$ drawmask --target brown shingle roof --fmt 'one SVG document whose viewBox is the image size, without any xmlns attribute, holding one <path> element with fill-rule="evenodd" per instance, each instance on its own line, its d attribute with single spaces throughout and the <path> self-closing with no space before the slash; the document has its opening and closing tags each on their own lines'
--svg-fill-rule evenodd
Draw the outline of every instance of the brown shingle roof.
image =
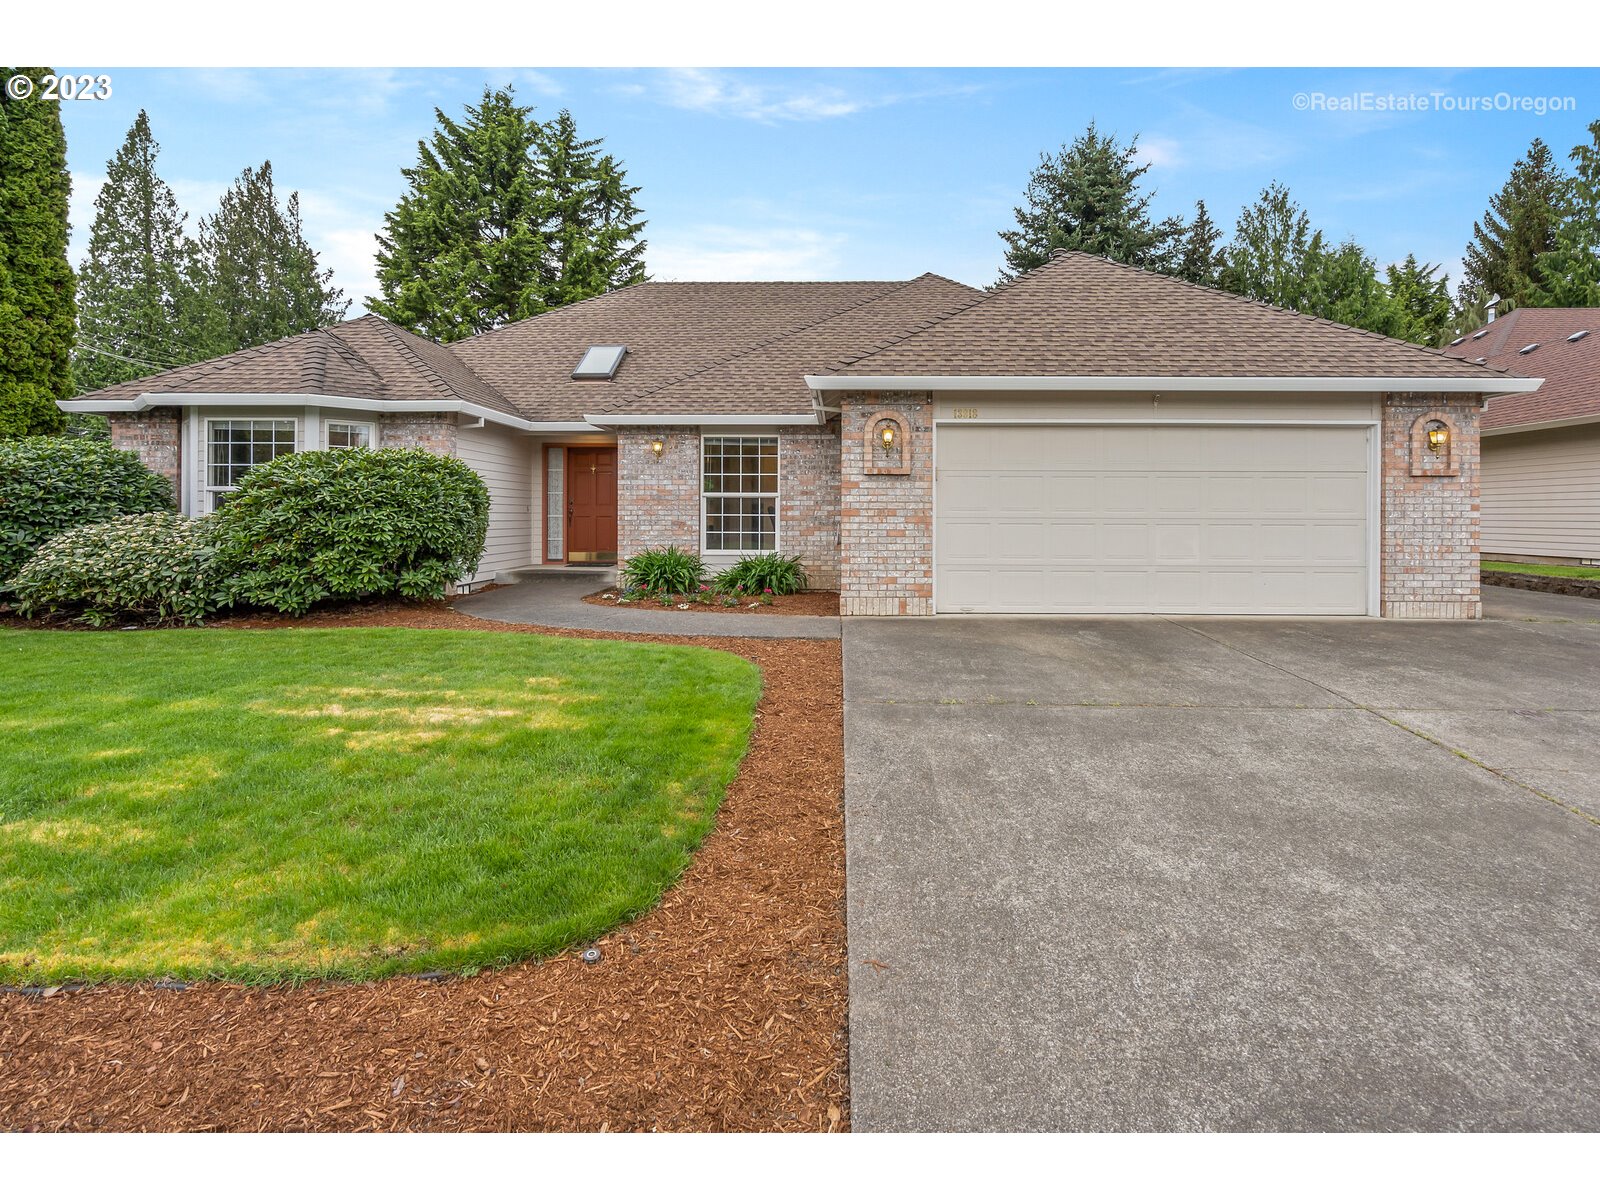
<svg viewBox="0 0 1600 1200">
<path fill-rule="evenodd" d="M 905 281 L 861 281 L 853 282 L 727 282 L 639 284 L 542 314 L 454 344 L 451 349 L 478 375 L 515 400 L 527 416 L 536 420 L 580 420 L 583 413 L 604 410 L 730 357 L 901 288 Z M 590 345 L 624 345 L 629 349 L 613 380 L 571 380 L 571 372 Z"/>
<path fill-rule="evenodd" d="M 1516 375 L 1544 380 L 1536 392 L 1498 396 L 1490 400 L 1482 422 L 1485 429 L 1596 416 L 1600 416 L 1600 308 L 1518 308 L 1447 348 L 1445 353 L 1471 360 L 1484 357 L 1488 365 Z M 1565 339 L 1583 329 L 1591 332 L 1574 343 Z M 1523 347 L 1537 343 L 1538 348 L 1525 355 L 1518 353 Z"/>
<path fill-rule="evenodd" d="M 339 396 L 379 400 L 462 400 L 517 416 L 518 410 L 508 399 L 478 377 L 449 350 L 371 315 L 293 336 L 272 343 L 103 388 L 78 398 L 86 400 L 130 400 L 144 393 L 276 393 Z"/>
<path fill-rule="evenodd" d="M 1410 377 L 1443 378 L 1494 373 L 1425 348 L 1077 252 L 1062 252 L 1040 267 L 943 320 L 837 364 L 832 373 L 855 376 L 931 376 Z"/>
<path fill-rule="evenodd" d="M 809 412 L 812 400 L 803 376 L 863 347 L 871 346 L 968 305 L 983 292 L 929 272 L 797 330 L 787 332 L 687 374 L 589 412 L 677 415 L 705 413 L 778 414 Z"/>
</svg>

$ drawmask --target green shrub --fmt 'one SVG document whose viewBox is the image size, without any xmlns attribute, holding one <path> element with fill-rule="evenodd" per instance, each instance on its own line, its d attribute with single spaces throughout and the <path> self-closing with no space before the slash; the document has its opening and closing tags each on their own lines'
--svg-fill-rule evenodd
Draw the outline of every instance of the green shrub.
<svg viewBox="0 0 1600 1200">
<path fill-rule="evenodd" d="M 645 551 L 631 557 L 623 565 L 620 572 L 620 582 L 626 590 L 650 593 L 682 594 L 697 591 L 706 572 L 701 559 L 696 555 L 675 547 L 664 547 L 659 549 Z"/>
<path fill-rule="evenodd" d="M 718 590 L 759 594 L 769 591 L 774 595 L 788 595 L 805 590 L 809 581 L 798 556 L 784 556 L 773 552 L 744 558 L 716 575 L 714 583 Z"/>
<path fill-rule="evenodd" d="M 410 598 L 440 598 L 452 583 L 475 571 L 483 552 L 489 512 L 488 490 L 475 471 L 459 460 L 416 449 L 314 451 L 281 456 L 251 469 L 217 515 L 219 569 L 226 575 L 229 599 L 299 615 L 319 602 L 398 594 Z"/>
<path fill-rule="evenodd" d="M 17 571 L 37 548 L 64 531 L 129 514 L 170 511 L 174 508 L 172 483 L 145 468 L 134 453 L 112 448 L 108 442 L 87 438 L 30 437 L 0 441 L 0 584 Z"/>
<path fill-rule="evenodd" d="M 96 627 L 132 618 L 161 624 L 196 624 L 217 608 L 222 598 L 215 563 L 212 518 L 193 520 L 166 512 L 124 516 L 63 532 L 38 549 L 10 581 L 17 610 L 25 617 L 61 616 Z"/>
</svg>

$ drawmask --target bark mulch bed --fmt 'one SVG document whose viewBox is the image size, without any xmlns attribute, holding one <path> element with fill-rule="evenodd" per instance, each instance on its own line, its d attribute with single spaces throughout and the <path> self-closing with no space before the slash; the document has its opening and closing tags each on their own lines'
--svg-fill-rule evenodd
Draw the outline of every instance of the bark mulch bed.
<svg viewBox="0 0 1600 1200">
<path fill-rule="evenodd" d="M 258 987 L 199 982 L 181 990 L 156 984 L 99 986 L 42 997 L 0 994 L 0 1130 L 842 1130 L 848 1127 L 842 787 L 842 670 L 838 642 L 589 634 L 478 621 L 440 605 L 393 604 L 287 619 L 259 618 L 218 622 L 231 627 L 382 625 L 534 632 L 696 644 L 732 650 L 760 664 L 765 682 L 750 751 L 721 808 L 717 823 L 685 874 L 656 910 L 600 939 L 601 963 L 584 965 L 579 950 L 464 978 Z"/>
<path fill-rule="evenodd" d="M 717 603 L 701 603 L 692 596 L 672 596 L 670 605 L 663 605 L 658 601 L 634 601 L 621 606 L 606 596 L 616 596 L 614 588 L 582 596 L 584 602 L 610 608 L 645 609 L 653 611 L 730 614 L 804 616 L 840 616 L 839 593 L 830 591 L 811 591 L 773 597 L 771 604 L 758 604 L 750 608 L 750 601 L 731 608 Z M 676 609 L 678 603 L 688 604 L 687 609 Z"/>
</svg>

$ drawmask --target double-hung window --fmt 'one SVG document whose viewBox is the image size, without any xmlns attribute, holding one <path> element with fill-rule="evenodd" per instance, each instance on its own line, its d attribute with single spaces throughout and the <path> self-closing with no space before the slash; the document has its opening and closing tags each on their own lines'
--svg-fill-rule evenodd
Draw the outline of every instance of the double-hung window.
<svg viewBox="0 0 1600 1200">
<path fill-rule="evenodd" d="M 774 436 L 707 436 L 702 439 L 703 466 L 702 513 L 703 551 L 755 553 L 775 551 L 778 546 L 778 439 Z"/>
<path fill-rule="evenodd" d="M 328 421 L 326 425 L 326 449 L 361 449 L 372 448 L 372 427 L 369 423 L 334 421 Z"/>
<path fill-rule="evenodd" d="M 206 487 L 208 511 L 213 511 L 222 505 L 250 469 L 283 454 L 293 453 L 296 448 L 296 422 L 292 419 L 223 419 L 207 421 L 207 468 Z"/>
</svg>

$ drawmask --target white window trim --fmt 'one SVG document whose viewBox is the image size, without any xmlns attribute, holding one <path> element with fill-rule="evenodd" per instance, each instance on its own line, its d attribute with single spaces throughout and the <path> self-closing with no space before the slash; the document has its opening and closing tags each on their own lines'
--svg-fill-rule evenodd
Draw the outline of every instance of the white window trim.
<svg viewBox="0 0 1600 1200">
<path fill-rule="evenodd" d="M 377 443 L 376 428 L 375 423 L 344 418 L 330 418 L 322 422 L 322 448 L 330 448 L 330 434 L 333 426 L 343 426 L 366 431 L 367 446 L 358 448 L 377 449 Z"/>
<path fill-rule="evenodd" d="M 731 434 L 714 433 L 703 435 L 700 440 L 700 462 L 698 475 L 700 499 L 700 551 L 702 555 L 744 557 L 754 554 L 781 553 L 783 542 L 781 511 L 782 479 L 782 438 L 774 434 Z M 705 492 L 707 442 L 713 439 L 724 441 L 734 438 L 773 442 L 777 464 L 774 492 Z M 708 545 L 708 511 L 707 500 L 711 497 L 741 499 L 746 498 L 765 499 L 770 497 L 774 503 L 772 550 L 710 549 Z"/>
<path fill-rule="evenodd" d="M 212 427 L 216 424 L 244 421 L 255 422 L 291 422 L 293 434 L 293 453 L 304 449 L 303 436 L 306 425 L 300 418 L 289 416 L 219 416 L 205 418 L 199 431 L 203 457 L 199 464 L 200 474 L 198 493 L 201 514 L 216 512 L 216 496 L 238 490 L 238 485 L 224 486 L 215 486 L 211 484 Z"/>
</svg>

